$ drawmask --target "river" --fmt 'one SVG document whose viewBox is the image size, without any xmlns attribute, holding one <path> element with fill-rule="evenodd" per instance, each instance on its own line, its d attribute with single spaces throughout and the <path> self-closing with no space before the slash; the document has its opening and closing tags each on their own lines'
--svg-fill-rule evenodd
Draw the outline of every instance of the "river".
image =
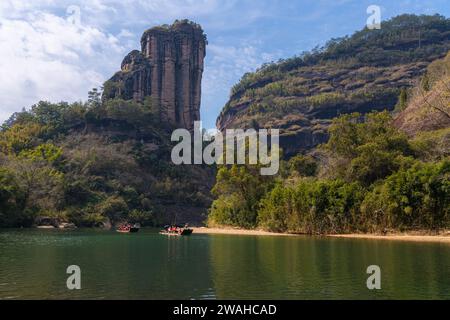
<svg viewBox="0 0 450 320">
<path fill-rule="evenodd" d="M 393 241 L 304 237 L 247 236 L 229 235 L 193 235 L 189 237 L 169 237 L 158 234 L 157 230 L 145 229 L 136 234 L 121 234 L 111 231 L 83 229 L 70 231 L 54 230 L 24 229 L 20 230 L 0 230 L 0 299 L 450 299 L 450 245 L 437 243 L 397 242 Z M 69 275 L 65 271 L 70 264 L 81 267 L 81 290 L 68 290 L 66 284 Z M 369 265 L 378 265 L 381 269 L 381 290 L 369 290 L 365 283 L 369 276 L 366 271 Z"/>
</svg>

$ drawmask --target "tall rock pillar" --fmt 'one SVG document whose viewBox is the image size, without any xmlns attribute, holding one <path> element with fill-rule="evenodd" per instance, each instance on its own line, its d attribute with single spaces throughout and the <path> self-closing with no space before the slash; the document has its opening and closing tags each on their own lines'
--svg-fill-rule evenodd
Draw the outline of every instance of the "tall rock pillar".
<svg viewBox="0 0 450 320">
<path fill-rule="evenodd" d="M 126 57 L 122 66 L 122 71 L 118 73 L 105 84 L 104 98 L 109 99 L 114 98 L 133 99 L 140 102 L 150 95 L 160 108 L 161 121 L 169 123 L 178 128 L 186 128 L 190 130 L 194 128 L 194 121 L 200 120 L 201 86 L 207 42 L 206 37 L 201 27 L 194 23 L 185 20 L 176 22 L 172 25 L 156 27 L 146 31 L 143 35 L 141 41 L 141 52 L 135 50 Z"/>
</svg>

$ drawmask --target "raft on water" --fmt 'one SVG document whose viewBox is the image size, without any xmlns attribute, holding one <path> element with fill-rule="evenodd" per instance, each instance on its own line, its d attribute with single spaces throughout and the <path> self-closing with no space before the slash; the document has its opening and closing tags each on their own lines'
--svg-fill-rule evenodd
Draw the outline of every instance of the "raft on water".
<svg viewBox="0 0 450 320">
<path fill-rule="evenodd" d="M 140 228 L 140 225 L 138 224 L 133 225 L 127 224 L 126 224 L 119 226 L 119 227 L 116 231 L 120 233 L 135 233 L 139 232 Z"/>
<path fill-rule="evenodd" d="M 170 236 L 189 236 L 193 233 L 193 229 L 191 229 L 186 226 L 174 226 L 176 227 L 170 226 L 165 226 L 165 228 L 159 232 L 161 233 L 159 234 Z"/>
</svg>

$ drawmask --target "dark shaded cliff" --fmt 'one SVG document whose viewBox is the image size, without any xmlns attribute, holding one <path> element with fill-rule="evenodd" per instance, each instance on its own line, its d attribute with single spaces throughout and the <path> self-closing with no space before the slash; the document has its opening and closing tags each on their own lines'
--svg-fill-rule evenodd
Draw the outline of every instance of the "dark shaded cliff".
<svg viewBox="0 0 450 320">
<path fill-rule="evenodd" d="M 189 21 L 176 21 L 173 25 L 155 27 L 144 32 L 141 41 L 141 51 L 135 50 L 128 54 L 124 59 L 121 66 L 121 70 L 105 83 L 103 99 L 109 99 L 120 98 L 126 100 L 133 100 L 141 102 L 150 97 L 152 102 L 159 109 L 160 120 L 178 128 L 193 129 L 193 122 L 200 120 L 201 85 L 207 41 L 206 36 L 199 25 Z"/>
<path fill-rule="evenodd" d="M 438 15 L 428 16 L 402 15 L 382 23 L 381 31 L 364 29 L 349 36 L 331 40 L 323 47 L 290 59 L 265 65 L 255 72 L 246 74 L 232 89 L 230 98 L 217 119 L 217 127 L 221 130 L 232 128 L 264 127 L 281 129 L 281 144 L 287 156 L 300 152 L 307 152 L 319 144 L 326 142 L 328 138 L 328 127 L 332 119 L 342 114 L 356 112 L 365 113 L 377 110 L 394 110 L 401 88 L 412 88 L 431 62 L 444 56 L 450 48 L 450 20 Z"/>
</svg>

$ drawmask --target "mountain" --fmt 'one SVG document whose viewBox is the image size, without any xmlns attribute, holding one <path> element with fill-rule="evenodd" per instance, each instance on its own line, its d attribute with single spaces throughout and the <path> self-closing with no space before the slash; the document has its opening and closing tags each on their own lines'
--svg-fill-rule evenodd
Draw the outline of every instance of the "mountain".
<svg viewBox="0 0 450 320">
<path fill-rule="evenodd" d="M 255 72 L 245 74 L 240 81 L 232 88 L 230 98 L 217 119 L 218 129 L 260 127 L 281 129 L 281 144 L 286 156 L 310 150 L 328 139 L 328 128 L 333 118 L 342 114 L 355 112 L 366 113 L 378 110 L 393 110 L 397 104 L 399 95 L 402 89 L 412 88 L 431 62 L 444 56 L 450 50 L 450 20 L 440 15 L 427 16 L 401 15 L 382 23 L 381 30 L 370 30 L 366 28 L 349 36 L 331 40 L 323 47 L 290 59 L 264 65 Z"/>
<path fill-rule="evenodd" d="M 103 99 L 111 99 L 118 98 L 143 102 L 146 98 L 150 98 L 160 111 L 159 116 L 161 121 L 169 123 L 175 127 L 193 129 L 193 122 L 200 120 L 201 84 L 206 52 L 206 37 L 200 25 L 194 23 L 187 20 L 182 20 L 170 25 L 159 26 L 149 29 L 142 35 L 141 44 L 141 51 L 135 50 L 128 54 L 124 59 L 121 66 L 121 71 L 117 73 L 109 80 L 104 85 Z"/>
<path fill-rule="evenodd" d="M 172 25 L 156 27 L 144 32 L 142 39 L 142 51 L 133 51 L 124 58 L 121 70 L 105 83 L 103 94 L 97 89 L 90 91 L 88 102 L 66 103 L 52 103 L 41 101 L 29 109 L 15 114 L 0 127 L 0 227 L 30 226 L 43 219 L 57 224 L 61 222 L 72 222 L 79 226 L 94 226 L 115 224 L 126 221 L 155 226 L 176 223 L 186 223 L 201 224 L 212 201 L 210 191 L 214 182 L 215 168 L 200 165 L 190 166 L 175 166 L 171 159 L 171 133 L 174 128 L 192 129 L 194 121 L 199 120 L 200 91 L 206 42 L 206 38 L 200 26 L 185 20 L 176 22 Z"/>
<path fill-rule="evenodd" d="M 450 52 L 446 57 L 435 61 L 429 65 L 423 77 L 419 83 L 407 93 L 407 107 L 396 116 L 394 123 L 398 128 L 405 132 L 411 137 L 425 131 L 433 131 L 448 128 L 450 127 Z"/>
</svg>

